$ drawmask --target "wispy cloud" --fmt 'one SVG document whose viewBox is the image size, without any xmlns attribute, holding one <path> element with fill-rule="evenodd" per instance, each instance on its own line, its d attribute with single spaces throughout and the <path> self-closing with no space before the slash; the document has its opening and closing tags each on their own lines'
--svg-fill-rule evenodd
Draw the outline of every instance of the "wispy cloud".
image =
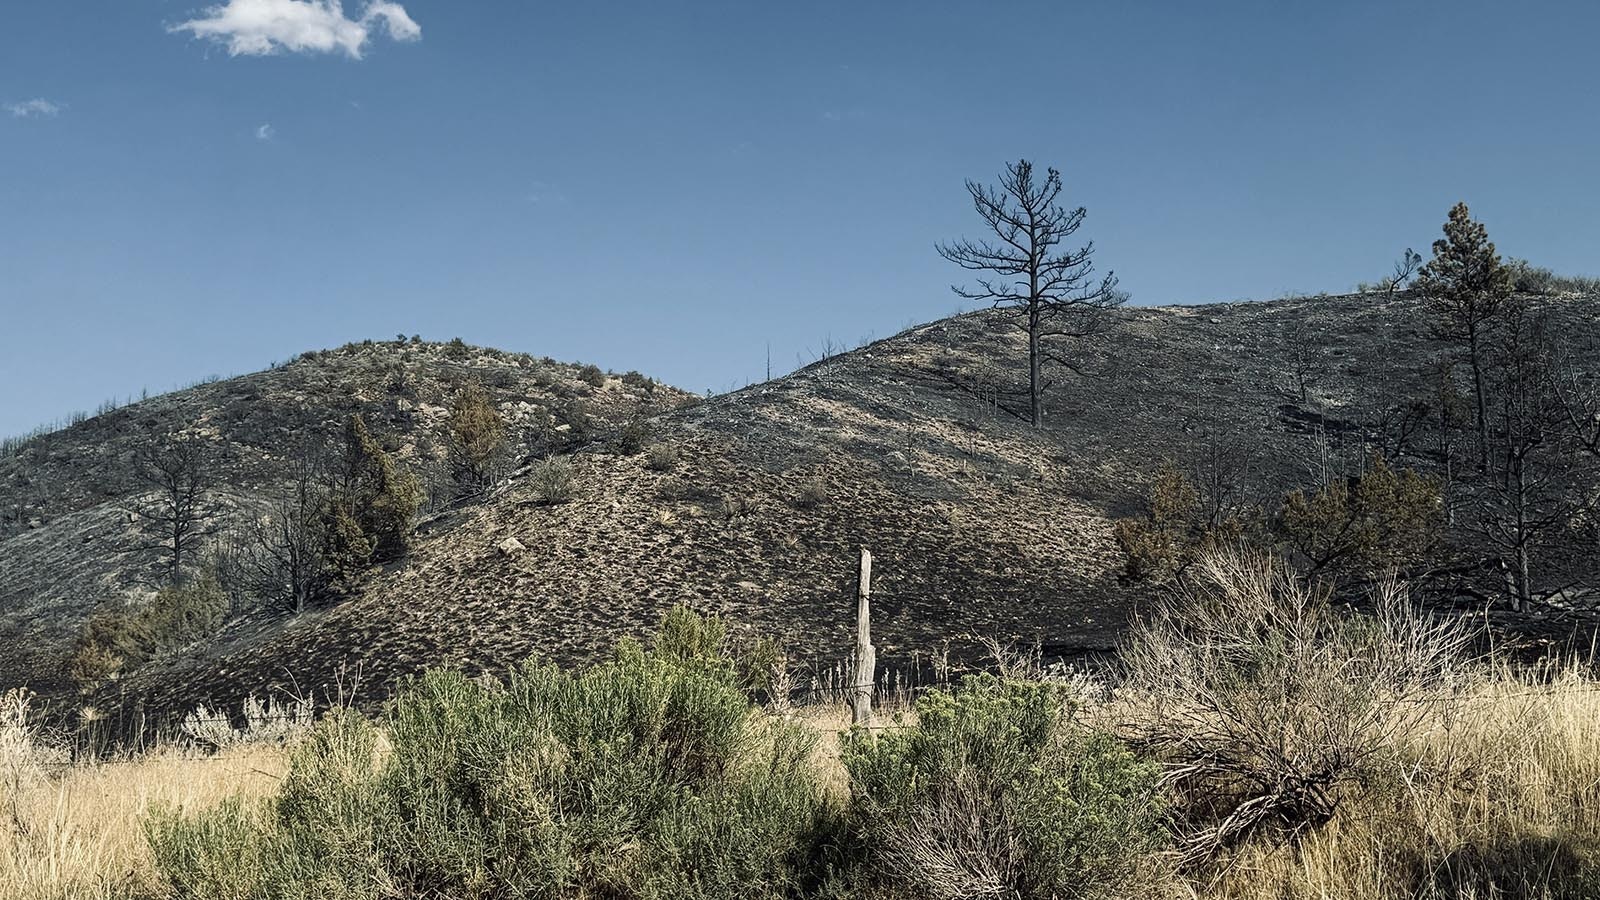
<svg viewBox="0 0 1600 900">
<path fill-rule="evenodd" d="M 558 205 L 567 203 L 567 197 L 558 185 L 544 181 L 532 181 L 529 192 L 525 195 L 527 202 L 534 205 Z"/>
<path fill-rule="evenodd" d="M 199 17 L 167 28 L 171 33 L 183 32 L 224 45 L 231 56 L 276 54 L 282 52 L 307 53 L 342 53 L 359 60 L 375 34 L 386 33 L 391 39 L 404 42 L 421 40 L 422 30 L 400 3 L 383 0 L 369 1 L 358 18 L 347 17 L 340 0 L 228 0 L 223 4 L 205 8 Z"/>
<path fill-rule="evenodd" d="M 37 98 L 31 100 L 6 104 L 5 109 L 14 117 L 18 118 L 41 117 L 55 117 L 64 109 L 64 105 L 42 98 Z"/>
<path fill-rule="evenodd" d="M 819 114 L 822 121 L 833 123 L 847 121 L 858 121 L 866 119 L 868 115 L 864 109 L 858 108 L 851 108 L 847 109 L 828 109 Z"/>
<path fill-rule="evenodd" d="M 276 133 L 274 127 L 270 123 L 263 124 L 256 129 L 255 134 L 256 138 L 260 141 L 270 141 L 275 137 Z"/>
</svg>

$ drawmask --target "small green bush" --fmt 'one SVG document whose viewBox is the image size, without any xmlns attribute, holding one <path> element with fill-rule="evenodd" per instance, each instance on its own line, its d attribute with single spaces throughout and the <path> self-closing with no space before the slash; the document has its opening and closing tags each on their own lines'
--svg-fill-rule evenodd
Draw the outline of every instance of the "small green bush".
<svg viewBox="0 0 1600 900">
<path fill-rule="evenodd" d="M 566 448 L 575 447 L 585 443 L 595 436 L 597 428 L 595 418 L 586 402 L 580 399 L 570 399 L 557 412 L 558 434 L 557 446 Z M 560 431 L 558 426 L 565 426 L 565 431 Z"/>
<path fill-rule="evenodd" d="M 377 754 L 375 730 L 353 716 L 335 716 L 294 756 L 281 794 L 259 810 L 233 803 L 195 816 L 169 812 L 152 817 L 149 833 L 156 863 L 178 898 L 453 897 L 780 898 L 799 894 L 830 811 L 809 764 L 814 738 L 801 726 L 766 717 L 751 708 L 722 649 L 722 624 L 679 609 L 670 616 L 653 652 L 632 641 L 621 644 L 610 661 L 578 674 L 533 662 L 502 684 L 435 672 L 407 686 L 385 716 L 390 752 Z"/>
<path fill-rule="evenodd" d="M 536 464 L 530 475 L 530 482 L 535 496 L 541 501 L 547 503 L 562 503 L 570 501 L 575 495 L 576 486 L 575 469 L 570 459 L 563 457 L 553 457 Z"/>
<path fill-rule="evenodd" d="M 646 454 L 645 464 L 651 471 L 664 472 L 670 471 L 676 467 L 679 458 L 678 451 L 670 445 L 664 444 L 655 444 L 650 446 Z"/>
<path fill-rule="evenodd" d="M 103 611 L 91 616 L 80 633 L 67 666 L 69 675 L 84 688 L 92 687 L 121 672 L 210 637 L 222 626 L 229 607 L 228 597 L 215 576 L 208 572 L 189 582 L 166 587 L 136 607 Z"/>
<path fill-rule="evenodd" d="M 827 503 L 831 498 L 831 493 L 827 480 L 820 476 L 816 476 L 808 479 L 802 483 L 795 501 L 796 505 L 804 509 L 811 509 L 819 507 Z"/>
<path fill-rule="evenodd" d="M 1071 706 L 1057 686 L 970 676 L 955 691 L 929 693 L 917 703 L 917 725 L 875 738 L 857 732 L 846 741 L 844 760 L 851 776 L 857 824 L 873 863 L 889 889 L 920 897 L 1104 898 L 1145 895 L 1153 877 L 1150 860 L 1164 842 L 1155 766 L 1134 756 L 1119 740 L 1071 722 Z"/>
<path fill-rule="evenodd" d="M 578 376 L 580 380 L 594 388 L 602 388 L 606 382 L 606 375 L 597 365 L 587 364 L 579 368 Z"/>
<path fill-rule="evenodd" d="M 642 452 L 648 444 L 651 436 L 652 430 L 648 422 L 640 420 L 631 420 L 621 426 L 613 440 L 612 444 L 616 451 L 624 455 L 632 456 Z"/>
</svg>

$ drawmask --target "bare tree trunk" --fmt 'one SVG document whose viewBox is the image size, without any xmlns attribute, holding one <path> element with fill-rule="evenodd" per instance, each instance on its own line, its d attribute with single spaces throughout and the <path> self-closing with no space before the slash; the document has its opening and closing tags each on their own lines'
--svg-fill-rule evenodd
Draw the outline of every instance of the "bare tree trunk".
<svg viewBox="0 0 1600 900">
<path fill-rule="evenodd" d="M 1486 395 L 1481 366 L 1478 328 L 1474 327 L 1469 331 L 1469 352 L 1475 389 L 1478 463 L 1480 472 L 1486 470 L 1488 459 L 1488 445 L 1486 415 Z"/>
<path fill-rule="evenodd" d="M 1040 339 L 1037 324 L 1030 329 L 1029 338 L 1030 398 L 1030 422 L 1033 428 L 1042 428 L 1041 363 Z"/>
<path fill-rule="evenodd" d="M 1455 481 L 1454 476 L 1454 452 L 1447 446 L 1444 452 L 1444 465 L 1441 496 L 1444 508 L 1447 527 L 1453 528 L 1456 523 L 1454 496 Z"/>
<path fill-rule="evenodd" d="M 1531 570 L 1529 549 L 1528 494 L 1523 460 L 1518 457 L 1513 474 L 1514 483 L 1516 544 L 1515 549 L 1515 569 L 1516 607 L 1518 611 L 1524 610 L 1531 601 Z"/>
</svg>

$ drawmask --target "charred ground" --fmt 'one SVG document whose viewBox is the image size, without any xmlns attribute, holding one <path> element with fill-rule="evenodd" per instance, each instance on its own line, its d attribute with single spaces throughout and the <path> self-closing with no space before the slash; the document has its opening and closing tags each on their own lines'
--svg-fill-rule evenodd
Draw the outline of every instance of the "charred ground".
<svg viewBox="0 0 1600 900">
<path fill-rule="evenodd" d="M 854 554 L 864 545 L 877 557 L 875 637 L 889 665 L 908 668 L 953 641 L 958 654 L 980 635 L 1040 642 L 1048 653 L 1067 656 L 1110 648 L 1147 587 L 1126 583 L 1111 521 L 1140 511 L 1152 473 L 1166 460 L 1190 467 L 1207 456 L 1227 455 L 1238 500 L 1279 497 L 1331 459 L 1394 451 L 1394 410 L 1425 391 L 1443 345 L 1433 338 L 1423 308 L 1412 296 L 1370 293 L 1216 305 L 1119 310 L 1105 335 L 1081 346 L 1080 375 L 1057 370 L 1042 431 L 1026 425 L 1026 372 L 1018 353 L 1024 335 L 997 312 L 972 313 L 924 325 L 760 385 L 695 403 L 668 389 L 634 390 L 613 377 L 593 391 L 592 403 L 611 424 L 654 409 L 644 446 L 621 447 L 602 432 L 568 449 L 576 477 L 572 500 L 546 503 L 523 468 L 492 500 L 425 516 L 409 558 L 372 573 L 348 600 L 292 618 L 238 617 L 213 640 L 135 671 L 112 689 L 158 715 L 278 689 L 304 692 L 355 679 L 363 697 L 380 697 L 407 674 L 442 665 L 497 672 L 535 654 L 566 661 L 594 655 L 623 635 L 644 633 L 675 603 L 718 612 L 749 633 L 778 637 L 796 658 L 828 663 L 847 647 Z M 19 484 L 47 470 L 80 487 L 47 524 L 11 534 L 0 548 L 10 637 L 38 650 L 0 676 L 37 683 L 47 677 L 47 659 L 100 589 L 84 590 L 115 527 L 95 511 L 114 508 L 93 468 L 114 454 L 116 425 L 93 421 L 0 467 L 12 504 Z M 349 390 L 340 379 L 390 366 L 388 350 L 363 362 L 316 373 L 324 392 L 280 400 L 277 371 L 204 388 L 204 394 L 167 399 L 166 427 L 212 426 L 219 444 L 239 440 L 239 456 L 270 456 L 270 441 L 234 439 L 227 422 L 254 423 L 288 406 L 327 423 L 364 402 L 398 448 L 420 440 L 433 416 L 404 415 L 381 389 Z M 577 370 L 513 363 L 494 394 L 502 409 L 549 408 L 553 386 L 576 391 Z M 1592 348 L 1598 329 L 1588 297 L 1543 298 L 1539 305 L 1572 339 Z M 1577 629 L 1589 614 L 1570 607 L 1543 620 L 1547 631 Z"/>
</svg>

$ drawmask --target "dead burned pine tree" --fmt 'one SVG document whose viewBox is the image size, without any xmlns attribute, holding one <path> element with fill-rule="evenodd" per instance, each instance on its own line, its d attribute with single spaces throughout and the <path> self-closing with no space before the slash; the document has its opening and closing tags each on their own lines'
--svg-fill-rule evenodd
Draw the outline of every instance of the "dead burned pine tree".
<svg viewBox="0 0 1600 900">
<path fill-rule="evenodd" d="M 146 491 L 127 508 L 142 532 L 141 540 L 129 551 L 152 557 L 161 583 L 177 584 L 197 561 L 199 548 L 206 538 L 216 533 L 217 506 L 212 501 L 204 451 L 199 441 L 177 437 L 158 447 L 140 451 L 134 474 Z"/>
<path fill-rule="evenodd" d="M 1383 289 L 1387 298 L 1392 298 L 1397 291 L 1401 289 L 1416 275 L 1423 263 L 1423 258 L 1411 248 L 1407 248 L 1401 258 L 1394 263 L 1390 275 L 1382 281 Z"/>
<path fill-rule="evenodd" d="M 1505 577 L 1507 594 L 1514 612 L 1587 576 L 1593 544 L 1580 525 L 1592 519 L 1595 477 L 1592 459 L 1583 450 L 1583 434 L 1571 427 L 1571 412 L 1564 406 L 1556 352 L 1544 325 L 1519 305 L 1507 312 L 1490 368 L 1490 453 L 1484 477 L 1472 496 L 1474 523 L 1488 553 L 1497 559 Z"/>
<path fill-rule="evenodd" d="M 308 442 L 297 449 L 290 460 L 291 476 L 266 511 L 250 520 L 242 530 L 243 547 L 235 567 L 250 594 L 288 613 L 299 614 L 328 591 L 330 582 L 328 522 L 333 501 L 323 448 Z"/>
<path fill-rule="evenodd" d="M 1082 207 L 1067 209 L 1058 202 L 1063 188 L 1060 173 L 1051 167 L 1042 180 L 1036 180 L 1032 164 L 1025 159 L 1008 165 L 997 188 L 970 181 L 965 184 L 978 214 L 992 236 L 977 240 L 965 239 L 935 247 L 942 257 L 977 275 L 975 287 L 953 286 L 953 290 L 964 299 L 988 303 L 1011 312 L 1028 335 L 1030 422 L 1037 429 L 1043 423 L 1043 364 L 1048 360 L 1080 372 L 1080 362 L 1048 345 L 1052 338 L 1083 338 L 1098 332 L 1105 324 L 1105 312 L 1126 302 L 1127 294 L 1118 290 L 1114 273 L 1094 278 L 1092 241 L 1076 249 L 1062 246 L 1081 226 L 1087 211 Z"/>
</svg>

